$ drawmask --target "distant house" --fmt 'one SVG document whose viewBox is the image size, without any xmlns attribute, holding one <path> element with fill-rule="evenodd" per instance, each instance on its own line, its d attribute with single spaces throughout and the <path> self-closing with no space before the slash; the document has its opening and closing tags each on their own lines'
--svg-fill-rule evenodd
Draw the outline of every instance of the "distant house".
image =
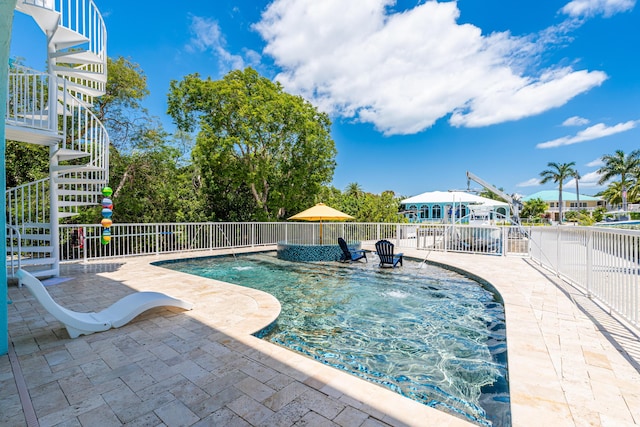
<svg viewBox="0 0 640 427">
<path fill-rule="evenodd" d="M 464 219 L 473 212 L 484 216 L 491 220 L 500 220 L 510 218 L 510 209 L 507 203 L 482 197 L 470 193 L 455 191 L 433 191 L 420 194 L 401 201 L 401 213 L 413 223 L 432 222 L 448 223 Z"/>
<path fill-rule="evenodd" d="M 563 190 L 562 194 L 563 204 L 562 209 L 563 213 L 573 210 L 586 210 L 590 212 L 599 207 L 606 207 L 606 202 L 598 197 L 579 194 L 579 203 L 576 193 L 569 192 Z M 544 190 L 522 198 L 522 202 L 526 202 L 535 199 L 540 199 L 547 203 L 548 207 L 546 212 L 552 220 L 559 221 L 559 190 Z"/>
</svg>

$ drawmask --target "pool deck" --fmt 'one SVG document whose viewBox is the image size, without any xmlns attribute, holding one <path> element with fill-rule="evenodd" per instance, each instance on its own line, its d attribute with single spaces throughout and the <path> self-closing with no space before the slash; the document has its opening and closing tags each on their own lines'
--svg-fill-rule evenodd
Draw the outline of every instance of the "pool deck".
<svg viewBox="0 0 640 427">
<path fill-rule="evenodd" d="M 10 355 L 0 356 L 0 426 L 85 426 L 345 426 L 468 426 L 472 424 L 421 404 L 343 372 L 249 335 L 277 318 L 280 307 L 276 299 L 262 292 L 153 266 L 152 261 L 213 255 L 221 252 L 205 252 L 121 259 L 62 265 L 61 277 L 71 278 L 47 288 L 62 306 L 78 311 L 98 311 L 135 290 L 157 290 L 195 303 L 192 311 L 162 307 L 147 312 L 120 328 L 71 340 L 62 325 L 45 312 L 25 288 L 9 285 L 9 323 Z M 510 386 L 513 426 L 640 426 L 640 341 L 637 331 L 625 326 L 579 292 L 535 265 L 529 259 L 432 252 L 427 259 L 463 269 L 493 284 L 505 300 Z M 404 250 L 405 255 L 423 259 L 427 252 Z M 23 380 L 29 395 L 18 396 Z"/>
</svg>

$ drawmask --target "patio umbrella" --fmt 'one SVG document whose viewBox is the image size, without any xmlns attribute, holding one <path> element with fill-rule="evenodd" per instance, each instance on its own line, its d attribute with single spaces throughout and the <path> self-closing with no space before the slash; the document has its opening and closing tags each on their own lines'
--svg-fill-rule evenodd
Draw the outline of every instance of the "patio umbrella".
<svg viewBox="0 0 640 427">
<path fill-rule="evenodd" d="M 322 244 L 322 220 L 336 221 L 355 219 L 349 215 L 328 206 L 323 203 L 319 203 L 314 206 L 288 218 L 288 220 L 320 221 L 320 244 Z"/>
</svg>

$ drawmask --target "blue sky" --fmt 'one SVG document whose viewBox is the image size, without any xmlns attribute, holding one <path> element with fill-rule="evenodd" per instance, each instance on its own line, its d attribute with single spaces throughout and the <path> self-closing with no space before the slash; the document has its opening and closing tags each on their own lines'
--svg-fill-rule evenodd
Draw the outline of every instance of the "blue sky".
<svg viewBox="0 0 640 427">
<path fill-rule="evenodd" d="M 109 57 L 124 56 L 139 64 L 147 76 L 151 94 L 144 105 L 172 131 L 174 127 L 166 113 L 166 96 L 170 81 L 195 72 L 218 79 L 232 69 L 251 66 L 270 79 L 280 81 L 288 92 L 300 94 L 333 117 L 332 134 L 339 152 L 332 186 L 342 189 L 355 181 L 366 191 L 377 193 L 390 189 L 405 197 L 433 190 L 465 189 L 467 170 L 510 193 L 529 194 L 554 187 L 553 183 L 538 185 L 539 174 L 550 161 L 561 163 L 574 161 L 581 176 L 580 193 L 594 194 L 603 188 L 597 186 L 600 157 L 620 149 L 627 153 L 640 147 L 640 14 L 634 0 L 574 0 L 556 1 L 460 0 L 456 2 L 369 0 L 273 0 L 192 2 L 95 0 L 107 23 Z M 38 38 L 31 20 L 16 13 L 12 56 L 26 57 L 28 66 L 43 69 L 45 43 Z M 576 186 L 569 180 L 564 188 Z"/>
</svg>

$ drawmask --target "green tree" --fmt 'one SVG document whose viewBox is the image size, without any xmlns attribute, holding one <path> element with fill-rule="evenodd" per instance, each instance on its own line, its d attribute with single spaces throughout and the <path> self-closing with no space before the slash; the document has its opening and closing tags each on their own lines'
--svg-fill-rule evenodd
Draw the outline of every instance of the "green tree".
<svg viewBox="0 0 640 427">
<path fill-rule="evenodd" d="M 30 182 L 48 177 L 49 159 L 49 148 L 38 145 L 12 141 L 7 141 L 5 156 L 6 156 L 6 184 L 7 188 L 12 188 Z"/>
<path fill-rule="evenodd" d="M 399 214 L 400 198 L 396 197 L 394 191 L 384 191 L 379 195 L 367 193 L 361 210 L 355 218 L 360 222 L 373 222 L 396 223 L 404 223 L 409 221 L 403 215 Z"/>
<path fill-rule="evenodd" d="M 344 212 L 347 213 L 344 208 L 343 203 L 343 193 L 338 189 L 332 186 L 323 186 L 320 191 L 315 198 L 314 203 L 324 203 L 327 205 Z"/>
<path fill-rule="evenodd" d="M 524 218 L 539 218 L 545 213 L 548 208 L 548 204 L 540 198 L 536 198 L 524 202 L 524 206 L 520 215 Z"/>
<path fill-rule="evenodd" d="M 604 190 L 597 194 L 605 200 L 606 200 L 609 205 L 621 205 L 623 202 L 623 189 L 621 181 L 612 181 L 605 190 Z"/>
<path fill-rule="evenodd" d="M 120 150 L 132 150 L 131 141 L 134 134 L 142 132 L 144 128 L 150 127 L 153 120 L 149 117 L 147 111 L 143 108 L 141 103 L 149 94 L 146 77 L 139 65 L 122 57 L 116 59 L 108 58 L 107 62 L 108 78 L 106 85 L 106 92 L 103 96 L 96 98 L 94 111 L 99 120 L 105 125 L 108 130 L 111 144 Z"/>
<path fill-rule="evenodd" d="M 176 139 L 166 132 L 157 120 L 149 116 L 141 104 L 149 93 L 146 77 L 139 65 L 121 57 L 116 59 L 108 59 L 108 80 L 106 86 L 106 94 L 96 100 L 94 111 L 107 128 L 110 138 L 110 169 L 109 184 L 114 190 L 114 222 L 126 223 L 193 221 L 204 220 L 202 204 L 198 198 L 199 180 L 192 165 L 184 162 L 184 155 L 176 146 Z M 84 222 L 95 222 L 100 220 L 100 207 L 94 207 L 66 221 L 77 223 Z"/>
<path fill-rule="evenodd" d="M 635 150 L 627 155 L 621 150 L 616 150 L 613 155 L 605 155 L 601 158 L 605 164 L 596 171 L 601 175 L 598 184 L 602 185 L 611 179 L 618 176 L 620 177 L 620 188 L 622 209 L 627 210 L 627 191 L 632 183 L 631 180 L 635 170 L 640 167 L 640 150 Z M 613 202 L 608 200 L 609 203 L 613 204 Z"/>
<path fill-rule="evenodd" d="M 540 175 L 542 177 L 541 184 L 544 184 L 551 181 L 558 183 L 559 195 L 559 200 L 558 204 L 559 208 L 559 219 L 560 225 L 563 221 L 562 205 L 563 203 L 562 198 L 563 184 L 568 178 L 574 176 L 575 172 L 573 168 L 576 162 L 564 163 L 561 164 L 553 162 L 549 162 L 547 166 L 550 168 L 541 172 Z"/>
<path fill-rule="evenodd" d="M 358 218 L 363 209 L 363 205 L 365 201 L 365 193 L 360 185 L 355 182 L 348 184 L 345 190 L 342 197 L 341 210 L 348 214 Z"/>
<path fill-rule="evenodd" d="M 629 188 L 628 193 L 628 199 L 629 203 L 640 203 L 640 165 L 632 170 L 632 182 Z"/>
<path fill-rule="evenodd" d="M 221 80 L 201 79 L 198 74 L 187 75 L 181 82 L 171 81 L 168 99 L 168 112 L 181 131 L 191 132 L 199 129 L 192 157 L 205 183 L 223 180 L 224 188 L 202 186 L 209 204 L 218 197 L 230 200 L 237 196 L 244 197 L 248 192 L 252 198 L 251 219 L 258 220 L 282 219 L 309 206 L 321 189 L 323 184 L 329 182 L 333 175 L 336 151 L 334 142 L 330 136 L 330 121 L 328 115 L 320 112 L 303 98 L 285 93 L 281 85 L 260 76 L 255 70 L 247 67 L 244 71 L 236 70 L 229 73 Z M 240 205 L 246 205 L 245 198 Z"/>
<path fill-rule="evenodd" d="M 198 198 L 197 187 L 193 182 L 192 166 L 179 166 L 180 151 L 168 144 L 170 136 L 160 128 L 153 129 L 142 129 L 131 135 L 131 143 L 137 147 L 128 152 L 121 152 L 112 146 L 110 150 L 110 184 L 114 191 L 112 198 L 114 202 L 114 221 L 118 223 L 141 223 L 193 221 L 206 220 Z M 81 216 L 70 218 L 73 223 L 99 222 L 101 215 L 101 206 L 86 210 Z"/>
</svg>

